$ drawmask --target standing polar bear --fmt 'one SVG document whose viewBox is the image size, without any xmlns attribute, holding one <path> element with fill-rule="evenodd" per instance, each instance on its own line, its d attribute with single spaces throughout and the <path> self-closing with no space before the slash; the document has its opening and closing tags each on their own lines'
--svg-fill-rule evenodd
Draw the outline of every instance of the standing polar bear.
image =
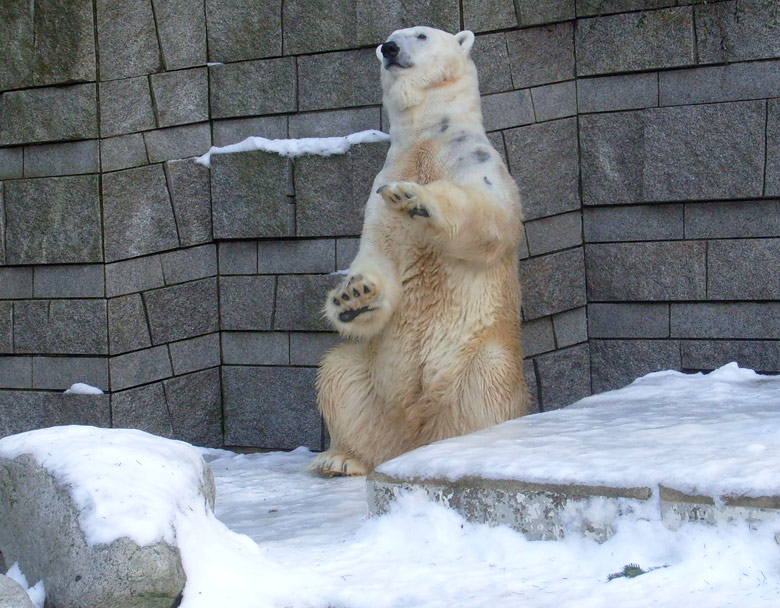
<svg viewBox="0 0 780 608">
<path fill-rule="evenodd" d="M 342 284 L 328 294 L 324 313 L 341 334 L 353 339 L 329 351 L 321 364 L 317 380 L 318 402 L 330 433 L 332 447 L 314 460 L 312 467 L 326 475 L 363 475 L 388 459 L 427 443 L 475 431 L 526 413 L 528 401 L 520 340 L 520 288 L 518 280 L 517 248 L 523 226 L 518 190 L 498 153 L 490 145 L 483 129 L 476 69 L 469 55 L 475 37 L 469 30 L 453 35 L 426 26 L 397 30 L 376 50 L 380 62 L 384 105 L 390 119 L 391 144 L 384 167 L 376 177 L 367 203 L 359 251 Z"/>
</svg>

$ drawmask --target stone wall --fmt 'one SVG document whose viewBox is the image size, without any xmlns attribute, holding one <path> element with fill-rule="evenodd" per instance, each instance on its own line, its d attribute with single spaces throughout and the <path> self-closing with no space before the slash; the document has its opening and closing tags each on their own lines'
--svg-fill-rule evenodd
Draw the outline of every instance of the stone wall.
<svg viewBox="0 0 780 608">
<path fill-rule="evenodd" d="M 765 372 L 780 372 L 780 10 L 777 0 L 501 0 L 369 1 L 237 0 L 4 0 L 0 16 L 0 436 L 50 424 L 77 423 L 135 427 L 205 445 L 271 448 L 322 447 L 328 439 L 315 405 L 313 382 L 319 357 L 338 340 L 319 315 L 323 294 L 356 253 L 364 200 L 386 150 L 385 144 L 365 144 L 340 157 L 288 159 L 259 152 L 214 156 L 211 171 L 186 159 L 253 134 L 273 138 L 339 135 L 370 128 L 386 130 L 374 49 L 393 29 L 418 24 L 474 31 L 486 129 L 521 187 L 526 219 L 521 265 L 526 373 L 538 409 L 554 409 L 657 369 L 708 370 L 732 360 Z M 105 396 L 62 395 L 76 381 L 105 389 Z"/>
</svg>

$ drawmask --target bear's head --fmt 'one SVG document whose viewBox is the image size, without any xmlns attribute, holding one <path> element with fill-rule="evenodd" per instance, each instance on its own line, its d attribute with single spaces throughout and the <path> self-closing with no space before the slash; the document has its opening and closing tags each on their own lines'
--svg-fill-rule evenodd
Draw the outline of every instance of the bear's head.
<svg viewBox="0 0 780 608">
<path fill-rule="evenodd" d="M 476 70 L 469 54 L 474 42 L 474 35 L 471 31 L 465 30 L 453 35 L 438 29 L 420 26 L 394 31 L 385 42 L 377 47 L 376 54 L 381 63 L 381 80 L 386 103 L 402 109 L 416 104 L 423 98 L 426 91 L 449 82 L 455 82 L 467 79 L 476 85 Z"/>
</svg>

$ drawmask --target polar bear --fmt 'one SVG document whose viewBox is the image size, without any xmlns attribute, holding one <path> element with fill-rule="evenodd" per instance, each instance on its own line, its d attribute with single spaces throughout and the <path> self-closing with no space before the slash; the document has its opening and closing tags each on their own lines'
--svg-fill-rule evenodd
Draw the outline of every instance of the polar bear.
<svg viewBox="0 0 780 608">
<path fill-rule="evenodd" d="M 381 63 L 383 102 L 389 116 L 391 143 L 384 167 L 376 177 L 366 207 L 359 250 L 342 284 L 328 294 L 324 314 L 342 335 L 351 339 L 325 354 L 317 379 L 318 404 L 330 432 L 331 448 L 316 457 L 311 467 L 326 475 L 363 475 L 387 460 L 424 444 L 472 432 L 526 413 L 528 401 L 520 340 L 520 286 L 518 280 L 517 249 L 523 225 L 518 190 L 498 153 L 491 146 L 483 129 L 476 69 L 469 55 L 475 36 L 469 30 L 453 35 L 427 26 L 397 30 L 375 51 Z"/>
</svg>

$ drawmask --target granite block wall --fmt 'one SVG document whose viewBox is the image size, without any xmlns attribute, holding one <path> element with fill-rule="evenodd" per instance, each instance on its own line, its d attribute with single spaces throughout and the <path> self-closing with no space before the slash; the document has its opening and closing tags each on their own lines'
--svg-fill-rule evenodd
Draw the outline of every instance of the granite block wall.
<svg viewBox="0 0 780 608">
<path fill-rule="evenodd" d="M 776 0 L 517 0 L 351 1 L 249 0 L 6 0 L 0 7 L 0 436 L 52 424 L 77 423 L 139 428 L 203 445 L 260 448 L 324 447 L 329 439 L 315 406 L 314 379 L 321 354 L 340 340 L 320 318 L 321 297 L 356 254 L 367 190 L 384 159 L 386 144 L 362 144 L 343 156 L 286 158 L 258 151 L 214 156 L 209 170 L 191 158 L 254 134 L 269 138 L 334 136 L 365 129 L 387 129 L 373 48 L 395 29 L 417 24 L 474 31 L 485 127 L 521 188 L 526 221 L 520 256 L 526 374 L 536 410 L 553 410 L 656 369 L 709 370 L 733 360 L 763 372 L 780 372 L 780 19 Z M 62 391 L 76 381 L 103 388 L 103 396 L 65 395 Z"/>
</svg>

